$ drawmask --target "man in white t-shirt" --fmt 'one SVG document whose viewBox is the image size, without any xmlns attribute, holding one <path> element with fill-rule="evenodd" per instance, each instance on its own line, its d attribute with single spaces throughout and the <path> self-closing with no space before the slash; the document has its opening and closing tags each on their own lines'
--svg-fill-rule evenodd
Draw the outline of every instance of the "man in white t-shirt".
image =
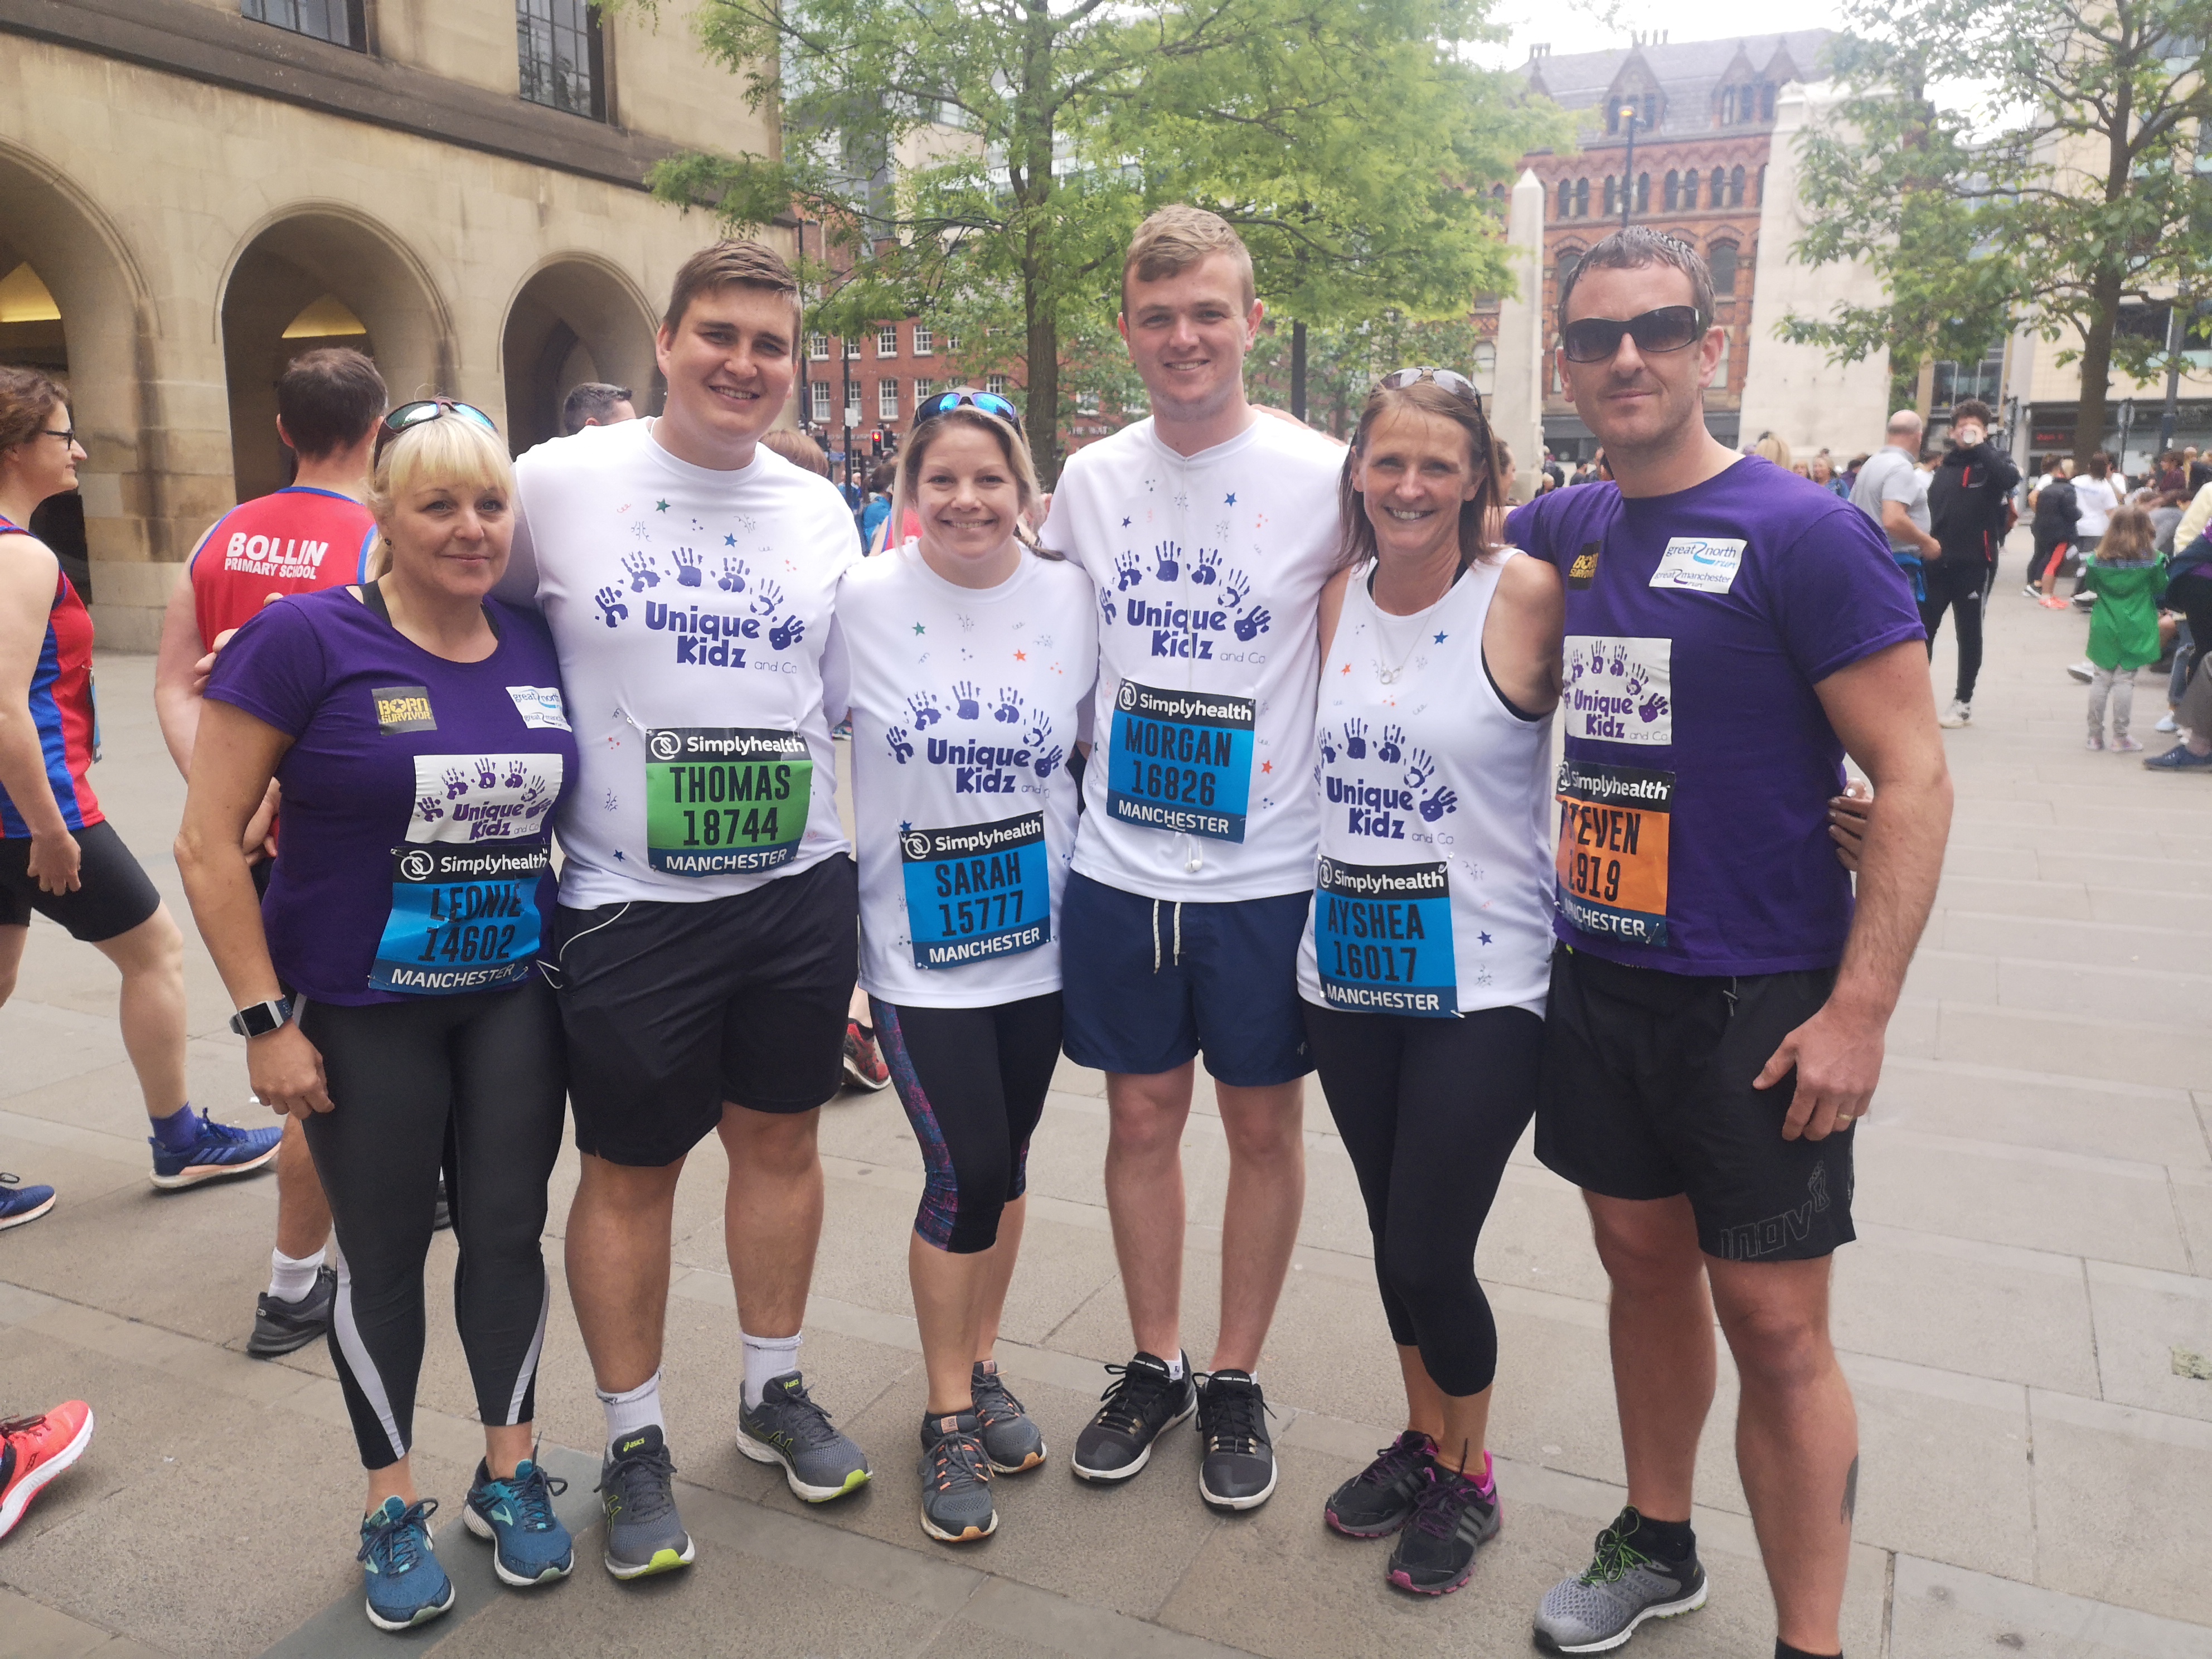
<svg viewBox="0 0 2212 1659">
<path fill-rule="evenodd" d="M 856 556 L 849 515 L 834 486 L 758 444 L 790 394 L 799 337 L 796 280 L 773 250 L 734 240 L 701 251 L 679 270 L 656 348 L 669 392 L 662 416 L 587 429 L 536 447 L 520 461 L 514 548 L 507 585 L 538 602 L 553 634 L 580 751 L 580 781 L 557 826 L 566 860 L 546 956 L 562 1004 L 581 1176 L 567 1229 L 566 1271 L 609 1427 L 604 1474 L 609 1571 L 628 1579 L 686 1565 L 694 1547 L 676 1512 L 659 1392 L 675 1191 L 687 1154 L 712 1132 L 729 1158 L 725 1226 L 744 1352 L 738 1445 L 757 1461 L 779 1462 L 799 1497 L 824 1502 L 868 1480 L 866 1459 L 805 1394 L 797 1356 L 823 1200 L 816 1134 L 819 1107 L 839 1089 L 847 1007 L 856 969 L 856 876 L 836 811 L 834 757 L 819 669 L 838 581 Z"/>
<path fill-rule="evenodd" d="M 1317 596 L 1339 556 L 1337 490 L 1344 450 L 1293 422 L 1261 418 L 1243 394 L 1243 363 L 1261 318 L 1249 253 L 1225 221 L 1182 205 L 1160 210 L 1139 228 L 1125 259 L 1121 326 L 1153 414 L 1072 457 L 1060 479 L 1042 539 L 1085 568 L 1098 595 L 1100 659 L 1085 805 L 1063 909 L 1065 1050 L 1072 1060 L 1107 1072 L 1110 1127 L 1105 1184 L 1137 1352 L 1078 1442 L 1072 1465 L 1082 1479 L 1118 1482 L 1141 1469 L 1159 1432 L 1197 1411 L 1206 1446 L 1200 1492 L 1210 1504 L 1249 1510 L 1272 1494 L 1277 1476 L 1255 1367 L 1289 1263 L 1303 1203 L 1302 1077 L 1309 1069 L 1295 966 L 1312 889 L 1319 811 L 1312 791 Z M 1200 1391 L 1180 1346 L 1179 1314 L 1185 1217 L 1180 1148 L 1200 1051 L 1213 1078 L 1231 1164 L 1222 1232 L 1221 1316 L 1209 1376 Z"/>
</svg>

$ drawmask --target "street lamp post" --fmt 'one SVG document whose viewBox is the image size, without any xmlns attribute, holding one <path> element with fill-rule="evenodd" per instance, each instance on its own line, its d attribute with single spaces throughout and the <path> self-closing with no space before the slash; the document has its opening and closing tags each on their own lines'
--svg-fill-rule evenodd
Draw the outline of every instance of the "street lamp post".
<svg viewBox="0 0 2212 1659">
<path fill-rule="evenodd" d="M 1636 134 L 1639 118 L 1638 106 L 1632 102 L 1622 105 L 1621 111 L 1626 120 L 1626 153 L 1621 192 L 1621 225 L 1624 229 L 1629 226 L 1635 179 L 1634 161 Z"/>
<path fill-rule="evenodd" d="M 809 400 L 807 367 L 808 362 L 803 276 L 805 257 L 805 219 L 798 218 L 796 228 L 797 248 L 800 272 L 799 337 L 796 343 L 798 360 L 798 409 L 799 429 L 805 433 L 810 422 L 811 407 Z"/>
</svg>

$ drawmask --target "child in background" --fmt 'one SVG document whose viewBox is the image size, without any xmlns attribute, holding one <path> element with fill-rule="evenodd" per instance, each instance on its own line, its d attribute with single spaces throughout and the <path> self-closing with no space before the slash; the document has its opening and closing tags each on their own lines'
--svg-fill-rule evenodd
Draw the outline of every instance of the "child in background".
<svg viewBox="0 0 2212 1659">
<path fill-rule="evenodd" d="M 2092 617 L 2087 655 L 2094 670 L 2088 695 L 2088 749 L 2130 752 L 2143 748 L 2129 732 L 2136 672 L 2160 657 L 2157 599 L 2166 585 L 2165 561 L 2155 548 L 2156 529 L 2147 510 L 2132 504 L 2114 508 L 2097 550 L 2084 563 L 2084 586 L 2098 596 Z M 2107 702 L 2111 709 L 2112 741 L 2104 737 Z"/>
</svg>

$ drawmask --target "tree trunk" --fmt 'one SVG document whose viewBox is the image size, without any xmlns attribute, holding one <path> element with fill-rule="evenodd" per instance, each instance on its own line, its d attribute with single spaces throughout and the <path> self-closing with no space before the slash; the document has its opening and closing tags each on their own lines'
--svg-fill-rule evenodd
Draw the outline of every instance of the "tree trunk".
<svg viewBox="0 0 2212 1659">
<path fill-rule="evenodd" d="M 1060 463 L 1057 424 L 1059 391 L 1056 300 L 1025 258 L 1023 278 L 1027 376 L 1025 426 L 1035 466 L 1042 487 L 1048 491 L 1055 487 Z"/>
<path fill-rule="evenodd" d="M 1059 411 L 1057 300 L 1042 235 L 1056 185 L 1053 171 L 1054 125 L 1049 99 L 1053 81 L 1054 24 L 1048 0 L 1027 0 L 1019 112 L 1016 118 L 1017 142 L 1009 158 L 1012 188 L 1023 219 L 1023 246 L 1019 265 L 1024 325 L 1026 410 L 1024 422 L 1035 467 L 1042 487 L 1049 492 L 1056 484 L 1060 460 L 1057 423 Z"/>
<path fill-rule="evenodd" d="M 2090 455 L 2103 447 L 2108 403 L 2107 394 L 2112 343 L 2122 284 L 2122 275 L 2117 269 L 2098 272 L 2091 286 L 2092 309 L 2079 362 L 2081 385 L 2074 447 L 2076 470 L 2086 469 Z"/>
<path fill-rule="evenodd" d="M 1291 414 L 1302 421 L 1307 416 L 1307 329 L 1304 321 L 1294 321 L 1291 329 L 1291 373 L 1290 397 Z"/>
</svg>

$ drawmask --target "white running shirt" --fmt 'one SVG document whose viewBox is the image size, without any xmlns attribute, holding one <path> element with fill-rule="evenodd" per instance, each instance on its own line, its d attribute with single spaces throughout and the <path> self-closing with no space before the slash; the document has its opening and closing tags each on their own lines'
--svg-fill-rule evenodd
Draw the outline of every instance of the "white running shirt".
<svg viewBox="0 0 2212 1659">
<path fill-rule="evenodd" d="M 1312 751 L 1317 598 L 1339 555 L 1337 487 L 1346 451 L 1326 438 L 1257 412 L 1248 429 L 1227 442 L 1186 459 L 1164 446 L 1148 418 L 1074 453 L 1063 472 L 1042 538 L 1087 570 L 1101 617 L 1093 755 L 1073 866 L 1084 875 L 1129 893 L 1164 901 L 1240 901 L 1307 890 L 1312 880 L 1317 811 L 1307 781 Z"/>
<path fill-rule="evenodd" d="M 1547 840 L 1552 718 L 1525 720 L 1509 709 L 1492 682 L 1480 652 L 1484 623 L 1505 558 L 1475 564 L 1435 606 L 1403 617 L 1382 613 L 1366 590 L 1370 564 L 1354 573 L 1322 678 L 1315 785 L 1322 814 L 1315 902 L 1298 960 L 1300 992 L 1307 1001 L 1346 1010 L 1440 1018 L 1500 1006 L 1545 1012 L 1553 944 L 1553 857 Z"/>
<path fill-rule="evenodd" d="M 586 430 L 535 447 L 520 459 L 513 556 L 500 592 L 538 602 L 552 632 L 580 755 L 579 776 L 556 826 L 565 857 L 560 902 L 580 908 L 626 901 L 696 902 L 744 892 L 846 849 L 836 809 L 834 755 L 823 710 L 819 666 L 840 576 L 858 558 L 849 513 L 832 484 L 759 447 L 749 466 L 727 472 L 681 462 L 653 441 L 650 418 Z"/>
<path fill-rule="evenodd" d="M 987 1007 L 1060 989 L 1058 913 L 1076 835 L 1076 789 L 1065 762 L 1078 741 L 1088 739 L 1089 694 L 1097 664 L 1095 598 L 1079 567 L 1025 554 L 1009 580 L 988 590 L 960 587 L 929 569 L 914 541 L 851 566 L 840 587 L 823 672 L 828 707 L 850 707 L 862 946 L 860 984 L 895 1006 Z"/>
</svg>

